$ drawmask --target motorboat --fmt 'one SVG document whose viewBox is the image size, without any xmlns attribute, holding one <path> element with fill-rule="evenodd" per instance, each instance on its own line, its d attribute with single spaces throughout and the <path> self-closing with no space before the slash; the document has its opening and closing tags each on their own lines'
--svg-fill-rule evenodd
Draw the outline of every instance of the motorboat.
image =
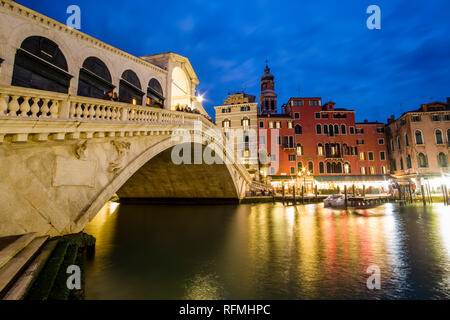
<svg viewBox="0 0 450 320">
<path fill-rule="evenodd" d="M 344 195 L 336 194 L 335 195 L 331 195 L 324 200 L 324 207 L 339 208 L 345 207 L 345 197 Z"/>
</svg>

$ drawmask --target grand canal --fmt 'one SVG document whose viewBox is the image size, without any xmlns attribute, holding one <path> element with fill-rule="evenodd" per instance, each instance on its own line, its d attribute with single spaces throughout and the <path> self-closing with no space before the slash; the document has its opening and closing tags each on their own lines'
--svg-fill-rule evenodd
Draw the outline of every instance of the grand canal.
<svg viewBox="0 0 450 320">
<path fill-rule="evenodd" d="M 88 263 L 86 279 L 86 299 L 375 299 L 450 298 L 450 208 L 443 205 L 401 207 L 389 204 L 359 214 L 323 208 L 323 204 L 292 207 L 285 207 L 281 204 L 269 204 L 209 206 L 116 205 L 107 204 L 85 231 L 98 239 L 95 258 Z M 381 269 L 381 290 L 367 290 L 366 281 L 369 276 L 366 271 L 373 264 Z"/>
</svg>

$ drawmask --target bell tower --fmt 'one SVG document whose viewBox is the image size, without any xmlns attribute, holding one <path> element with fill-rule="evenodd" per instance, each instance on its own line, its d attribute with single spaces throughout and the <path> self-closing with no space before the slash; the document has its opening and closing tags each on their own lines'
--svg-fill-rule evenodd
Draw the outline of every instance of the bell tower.
<svg viewBox="0 0 450 320">
<path fill-rule="evenodd" d="M 261 89 L 260 102 L 261 106 L 260 110 L 262 115 L 268 115 L 277 113 L 277 95 L 274 90 L 275 88 L 274 76 L 270 73 L 270 69 L 266 61 L 265 73 L 261 78 Z"/>
</svg>

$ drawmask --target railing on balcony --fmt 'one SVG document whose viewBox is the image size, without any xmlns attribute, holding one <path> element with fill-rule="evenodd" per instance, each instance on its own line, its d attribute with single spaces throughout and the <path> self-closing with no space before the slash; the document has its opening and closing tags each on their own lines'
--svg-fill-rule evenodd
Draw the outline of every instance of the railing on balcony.
<svg viewBox="0 0 450 320">
<path fill-rule="evenodd" d="M 36 120 L 38 119 L 59 120 L 123 122 L 131 122 L 157 124 L 181 124 L 192 123 L 195 121 L 201 121 L 208 126 L 215 126 L 201 114 L 195 114 L 166 110 L 158 108 L 140 106 L 118 102 L 83 97 L 25 88 L 10 86 L 0 86 L 0 118 L 14 118 Z"/>
</svg>

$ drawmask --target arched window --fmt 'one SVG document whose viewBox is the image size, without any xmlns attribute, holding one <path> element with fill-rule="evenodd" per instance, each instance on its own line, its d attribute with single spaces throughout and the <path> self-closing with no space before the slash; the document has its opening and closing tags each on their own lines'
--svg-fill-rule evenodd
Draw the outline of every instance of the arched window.
<svg viewBox="0 0 450 320">
<path fill-rule="evenodd" d="M 442 131 L 438 129 L 435 132 L 436 143 L 439 145 L 440 145 L 444 144 Z"/>
<path fill-rule="evenodd" d="M 409 138 L 408 134 L 405 134 L 405 145 L 408 146 L 409 146 Z"/>
<path fill-rule="evenodd" d="M 398 150 L 401 150 L 401 140 L 399 135 L 397 138 L 397 142 Z"/>
<path fill-rule="evenodd" d="M 426 155 L 422 153 L 419 153 L 417 157 L 418 159 L 418 164 L 419 168 L 426 168 L 428 167 L 428 163 Z"/>
<path fill-rule="evenodd" d="M 411 169 L 412 167 L 411 158 L 412 157 L 408 154 L 406 158 L 407 169 Z"/>
<path fill-rule="evenodd" d="M 346 133 L 346 126 L 345 125 L 341 125 L 341 134 L 345 135 Z"/>
<path fill-rule="evenodd" d="M 115 87 L 112 83 L 111 75 L 106 65 L 99 59 L 95 57 L 90 57 L 85 60 L 81 69 L 80 69 L 78 89 L 78 95 L 81 96 L 96 98 L 100 99 L 104 99 L 107 93 L 113 91 Z"/>
<path fill-rule="evenodd" d="M 447 143 L 449 147 L 450 145 L 450 129 L 447 129 Z"/>
<path fill-rule="evenodd" d="M 225 128 L 230 128 L 231 126 L 231 120 L 227 119 L 225 119 L 222 123 L 222 127 Z"/>
<path fill-rule="evenodd" d="M 345 163 L 344 166 L 344 173 L 346 174 L 350 174 L 351 172 L 351 168 L 349 163 Z"/>
<path fill-rule="evenodd" d="M 296 150 L 297 152 L 297 156 L 302 156 L 303 154 L 303 148 L 301 144 L 297 144 Z"/>
<path fill-rule="evenodd" d="M 245 128 L 243 129 L 248 129 L 250 126 L 250 119 L 248 117 L 244 117 L 241 121 L 241 126 Z"/>
<path fill-rule="evenodd" d="M 330 124 L 329 127 L 329 136 L 334 136 L 334 132 L 333 125 Z"/>
<path fill-rule="evenodd" d="M 418 145 L 422 145 L 423 143 L 423 139 L 422 132 L 418 130 L 415 131 L 416 144 Z"/>
<path fill-rule="evenodd" d="M 318 146 L 317 151 L 319 156 L 323 156 L 324 154 L 324 148 L 322 144 L 318 144 Z"/>
<path fill-rule="evenodd" d="M 298 172 L 302 172 L 303 168 L 303 166 L 302 162 L 298 162 L 297 167 L 298 165 Z"/>
<path fill-rule="evenodd" d="M 334 125 L 334 131 L 335 135 L 338 135 L 339 133 L 339 127 L 336 123 L 336 125 Z"/>
<path fill-rule="evenodd" d="M 38 36 L 32 36 L 23 41 L 20 48 L 16 51 L 12 81 L 12 85 L 28 88 L 64 93 L 68 93 L 72 76 L 68 72 L 68 67 L 66 59 L 59 47 L 55 42 L 46 38 Z"/>
<path fill-rule="evenodd" d="M 149 82 L 147 90 L 147 97 L 146 102 L 147 106 L 152 106 L 162 108 L 164 107 L 164 102 L 165 100 L 162 87 L 160 83 L 157 79 L 153 78 L 149 81 Z"/>
<path fill-rule="evenodd" d="M 295 127 L 295 134 L 302 134 L 302 128 L 301 126 L 297 124 Z"/>
<path fill-rule="evenodd" d="M 442 152 L 441 151 L 438 155 L 438 164 L 440 168 L 447 168 L 448 166 L 448 158 L 446 154 Z"/>
<path fill-rule="evenodd" d="M 134 71 L 130 70 L 126 70 L 122 75 L 120 82 L 119 93 L 119 99 L 121 102 L 133 104 L 138 105 L 142 105 L 142 98 L 144 94 L 141 89 L 141 84 L 138 77 Z"/>
<path fill-rule="evenodd" d="M 324 134 L 327 134 L 328 136 L 328 127 L 329 126 L 325 125 L 324 124 L 323 129 Z"/>
<path fill-rule="evenodd" d="M 342 174 L 342 165 L 339 161 L 339 163 L 336 163 L 336 169 L 335 173 Z"/>
<path fill-rule="evenodd" d="M 323 162 L 319 162 L 319 172 L 320 174 L 324 174 L 325 172 L 324 164 Z"/>
<path fill-rule="evenodd" d="M 317 124 L 316 127 L 316 133 L 318 134 L 322 134 L 322 126 L 319 124 Z"/>
<path fill-rule="evenodd" d="M 275 104 L 274 100 L 271 100 L 271 108 L 274 112 L 275 108 Z"/>
<path fill-rule="evenodd" d="M 309 162 L 308 163 L 308 170 L 312 175 L 314 172 L 314 165 L 312 161 L 311 161 Z"/>
<path fill-rule="evenodd" d="M 330 174 L 332 173 L 332 167 L 331 163 L 327 162 L 326 165 L 327 169 L 327 173 Z"/>
</svg>

